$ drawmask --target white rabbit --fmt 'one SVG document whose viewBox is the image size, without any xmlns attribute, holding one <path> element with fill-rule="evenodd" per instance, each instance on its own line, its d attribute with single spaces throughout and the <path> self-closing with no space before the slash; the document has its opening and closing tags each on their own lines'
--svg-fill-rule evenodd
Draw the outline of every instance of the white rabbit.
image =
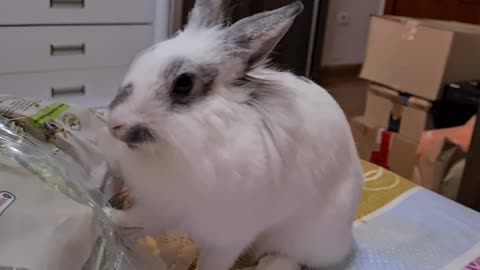
<svg viewBox="0 0 480 270">
<path fill-rule="evenodd" d="M 172 229 L 188 233 L 201 247 L 199 270 L 227 270 L 246 249 L 252 247 L 258 259 L 267 254 L 278 254 L 301 266 L 320 267 L 335 264 L 347 256 L 353 247 L 352 224 L 355 217 L 363 183 L 363 175 L 349 126 L 341 109 L 326 91 L 311 81 L 288 72 L 281 72 L 265 66 L 265 59 L 287 31 L 304 6 L 299 1 L 275 10 L 262 13 L 246 18 L 230 26 L 223 26 L 222 0 L 197 0 L 187 26 L 173 38 L 146 50 L 135 59 L 116 98 L 112 101 L 108 125 L 111 134 L 123 144 L 116 150 L 122 172 L 134 201 L 132 210 L 111 213 L 112 219 L 119 225 L 144 227 L 149 234 L 157 234 Z"/>
</svg>

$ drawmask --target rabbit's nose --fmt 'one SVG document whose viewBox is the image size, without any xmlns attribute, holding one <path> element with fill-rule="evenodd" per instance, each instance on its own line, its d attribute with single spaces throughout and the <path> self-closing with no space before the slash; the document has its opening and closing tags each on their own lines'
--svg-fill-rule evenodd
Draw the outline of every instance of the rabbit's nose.
<svg viewBox="0 0 480 270">
<path fill-rule="evenodd" d="M 115 132 L 121 130 L 123 127 L 123 125 L 117 125 L 113 127 L 112 126 L 112 130 Z"/>
<path fill-rule="evenodd" d="M 113 136 L 119 139 L 120 139 L 124 136 L 128 129 L 126 126 L 127 125 L 115 125 L 110 128 L 110 129 Z"/>
<path fill-rule="evenodd" d="M 125 125 L 116 125 L 112 127 L 111 126 L 111 131 L 114 136 L 118 138 L 120 138 L 122 135 L 122 130 L 125 130 Z"/>
<path fill-rule="evenodd" d="M 109 128 L 111 134 L 115 137 L 120 139 L 124 134 L 128 128 L 126 124 L 121 122 L 122 121 L 115 121 L 111 119 L 110 119 L 107 124 Z"/>
<path fill-rule="evenodd" d="M 108 124 L 112 136 L 119 140 L 124 142 L 128 145 L 133 145 L 145 143 L 150 142 L 154 142 L 155 138 L 151 129 L 142 124 L 136 123 L 128 123 L 112 121 L 109 121 Z"/>
</svg>

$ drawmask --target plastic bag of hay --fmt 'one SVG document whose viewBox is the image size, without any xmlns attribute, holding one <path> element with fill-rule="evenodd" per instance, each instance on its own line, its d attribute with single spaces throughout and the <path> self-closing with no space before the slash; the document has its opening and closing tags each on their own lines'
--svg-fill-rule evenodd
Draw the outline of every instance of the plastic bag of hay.
<svg viewBox="0 0 480 270">
<path fill-rule="evenodd" d="M 36 140 L 13 122 L 0 116 L 0 263 L 0 269 L 59 270 L 114 270 L 118 269 L 127 270 L 134 269 L 125 255 L 130 252 L 117 243 L 114 231 L 98 202 L 102 201 L 102 194 L 93 192 L 82 185 L 89 174 L 68 156 L 52 145 Z"/>
<path fill-rule="evenodd" d="M 33 137 L 42 142 L 50 143 L 54 145 L 72 158 L 78 165 L 84 169 L 87 176 L 83 181 L 84 186 L 91 190 L 96 191 L 100 190 L 106 196 L 103 198 L 109 198 L 119 191 L 121 184 L 119 180 L 111 173 L 110 167 L 106 160 L 104 150 L 115 146 L 108 145 L 114 141 L 103 138 L 105 123 L 102 115 L 94 110 L 86 108 L 81 108 L 67 104 L 57 102 L 50 100 L 40 100 L 20 98 L 7 95 L 0 95 L 0 115 L 6 118 L 20 126 Z"/>
</svg>

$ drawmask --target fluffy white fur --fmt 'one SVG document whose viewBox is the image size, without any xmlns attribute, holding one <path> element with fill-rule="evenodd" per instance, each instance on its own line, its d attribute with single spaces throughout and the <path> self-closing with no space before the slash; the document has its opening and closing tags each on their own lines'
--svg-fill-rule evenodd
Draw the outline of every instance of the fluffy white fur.
<svg viewBox="0 0 480 270">
<path fill-rule="evenodd" d="M 125 78 L 125 83 L 134 83 L 134 90 L 127 100 L 111 111 L 109 122 L 111 128 L 119 126 L 126 128 L 140 123 L 153 131 L 157 142 L 139 145 L 135 150 L 123 145 L 113 150 L 134 201 L 132 209 L 111 214 L 114 221 L 123 226 L 142 226 L 149 234 L 158 234 L 171 229 L 186 232 L 201 246 L 200 270 L 227 270 L 247 248 L 252 246 L 258 258 L 266 254 L 278 254 L 295 263 L 315 267 L 332 265 L 345 258 L 352 248 L 352 223 L 356 213 L 363 180 L 363 175 L 347 121 L 342 111 L 330 95 L 318 85 L 289 73 L 258 67 L 249 71 L 249 76 L 267 82 L 268 96 L 252 105 L 246 104 L 255 89 L 248 88 L 249 84 L 234 86 L 230 83 L 241 70 L 241 60 L 227 57 L 219 48 L 223 48 L 222 38 L 226 30 L 221 27 L 189 27 L 174 38 L 156 45 L 137 58 Z M 220 71 L 211 91 L 205 99 L 187 106 L 183 111 L 168 110 L 168 100 L 158 100 L 158 92 L 163 79 L 161 75 L 167 69 L 171 59 L 181 56 L 197 63 L 215 63 Z M 283 35 L 280 30 L 270 35 Z"/>
</svg>

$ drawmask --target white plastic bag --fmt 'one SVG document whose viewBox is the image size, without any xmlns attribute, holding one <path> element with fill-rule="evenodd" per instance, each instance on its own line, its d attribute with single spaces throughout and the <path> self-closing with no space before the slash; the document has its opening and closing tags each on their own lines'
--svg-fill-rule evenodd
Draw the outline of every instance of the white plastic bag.
<svg viewBox="0 0 480 270">
<path fill-rule="evenodd" d="M 106 217 L 99 202 L 103 201 L 101 193 L 90 190 L 83 185 L 89 174 L 70 157 L 52 145 L 37 140 L 31 136 L 20 126 L 5 118 L 0 117 L 0 253 L 0 269 L 57 270 L 117 270 L 124 264 L 124 269 L 133 269 L 125 259 L 123 247 L 117 245 L 113 228 Z"/>
</svg>

